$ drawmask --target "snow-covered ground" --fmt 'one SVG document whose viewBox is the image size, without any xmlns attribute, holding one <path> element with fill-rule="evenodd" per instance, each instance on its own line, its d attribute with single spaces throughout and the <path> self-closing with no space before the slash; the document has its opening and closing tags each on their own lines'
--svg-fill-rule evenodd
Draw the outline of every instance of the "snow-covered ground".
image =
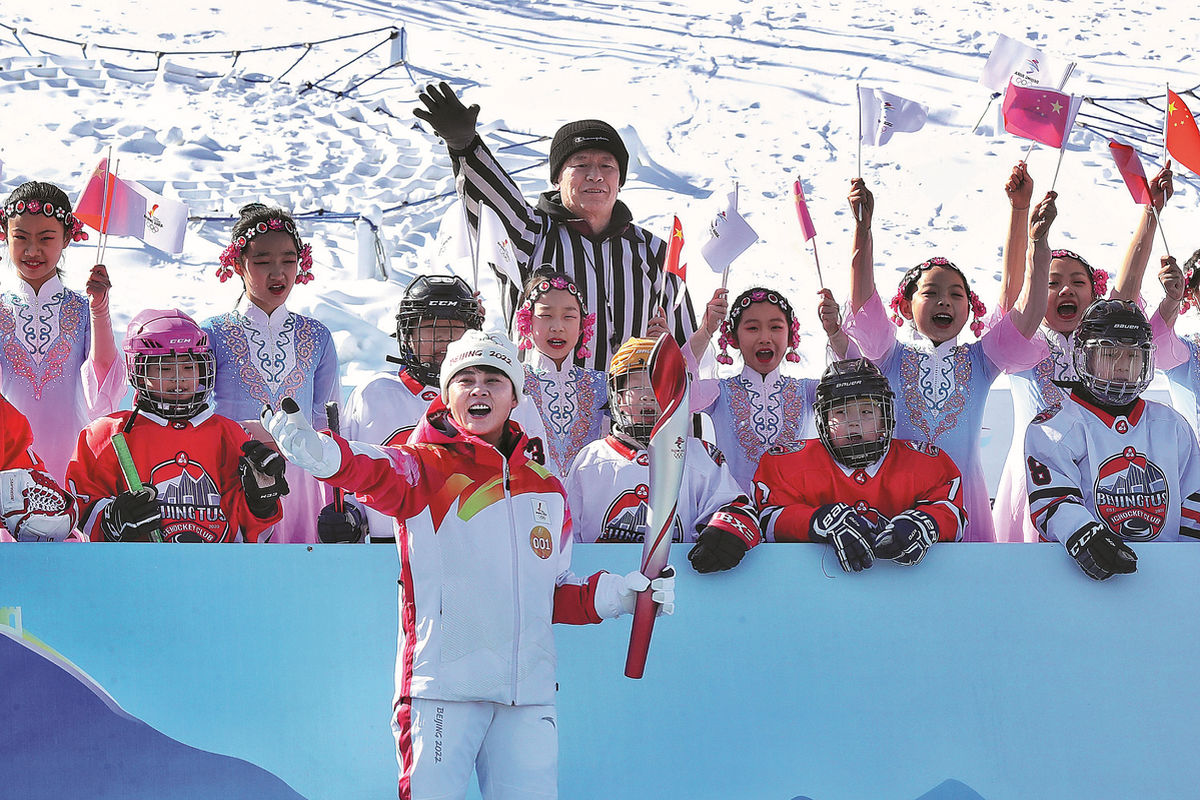
<svg viewBox="0 0 1200 800">
<path fill-rule="evenodd" d="M 0 20 L 0 75 L 2 195 L 29 178 L 52 180 L 77 193 L 109 145 L 120 159 L 120 173 L 188 203 L 193 216 L 232 217 L 241 203 L 262 199 L 302 212 L 369 216 L 380 222 L 380 279 L 358 278 L 358 244 L 352 219 L 306 219 L 302 226 L 314 246 L 317 280 L 294 291 L 291 308 L 320 317 L 336 334 L 346 392 L 383 365 L 401 285 L 419 271 L 444 268 L 435 237 L 453 187 L 444 147 L 411 117 L 418 85 L 445 78 L 480 107 L 486 138 L 512 169 L 529 197 L 547 187 L 546 140 L 561 122 L 586 116 L 606 119 L 624 131 L 636 156 L 622 196 L 642 224 L 665 235 L 674 213 L 684 221 L 689 280 L 698 311 L 719 281 L 698 254 L 718 198 L 738 181 L 742 211 L 762 239 L 733 265 L 730 289 L 763 283 L 783 288 L 814 323 L 817 276 L 792 212 L 790 182 L 800 176 L 808 196 L 826 281 L 841 300 L 848 293 L 848 181 L 858 173 L 855 83 L 884 88 L 929 106 L 927 127 L 862 152 L 862 172 L 876 193 L 876 256 L 886 295 L 903 269 L 935 253 L 962 265 L 989 306 L 995 296 L 1007 205 L 1002 186 L 1027 143 L 997 130 L 995 106 L 977 80 L 999 32 L 1044 50 L 1054 73 L 1078 61 L 1067 90 L 1094 98 L 1151 98 L 1149 105 L 1128 99 L 1083 108 L 1082 123 L 1125 114 L 1150 128 L 1136 133 L 1149 173 L 1161 162 L 1161 96 L 1168 81 L 1177 91 L 1200 85 L 1200 15 L 1188 4 L 1159 1 L 1130 10 L 1105 0 L 922 3 L 816 0 L 812 2 L 525 0 L 510 2 L 411 0 L 400 6 L 369 0 L 168 3 L 159 8 L 117 0 L 99 6 L 54 0 L 5 6 Z M 192 221 L 183 256 L 170 257 L 129 238 L 108 246 L 118 330 L 141 307 L 175 305 L 201 317 L 231 307 L 240 288 L 212 275 L 231 222 Z M 1105 135 L 1076 128 L 1059 173 L 1060 215 L 1051 240 L 1111 269 L 1119 262 L 1139 214 L 1109 158 Z M 1168 244 L 1180 260 L 1200 245 L 1200 178 L 1183 171 L 1163 221 Z M 96 252 L 88 244 L 68 249 L 68 284 L 79 285 Z M 1039 191 L 1048 188 L 1057 154 L 1039 147 L 1028 160 Z M 803 372 L 818 372 L 824 359 L 815 323 L 805 332 Z M 391 67 L 386 27 L 404 27 L 406 63 Z M 316 45 L 294 67 L 304 47 L 251 53 L 252 48 L 313 42 L 366 31 L 373 33 Z M 171 51 L 242 51 L 240 55 L 174 55 Z M 1152 276 L 1146 294 L 1153 303 L 1161 294 Z"/>
</svg>

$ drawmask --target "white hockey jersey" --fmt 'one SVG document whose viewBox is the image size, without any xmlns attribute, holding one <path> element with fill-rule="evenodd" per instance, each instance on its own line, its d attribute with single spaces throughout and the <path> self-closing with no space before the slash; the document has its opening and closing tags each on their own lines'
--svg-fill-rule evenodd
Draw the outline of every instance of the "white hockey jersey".
<svg viewBox="0 0 1200 800">
<path fill-rule="evenodd" d="M 1200 447 L 1183 417 L 1166 405 L 1138 399 L 1127 416 L 1114 416 L 1073 393 L 1060 408 L 1052 408 L 1034 417 L 1025 435 L 1025 465 L 1031 518 L 1042 539 L 1063 542 L 1082 527 L 1098 521 L 1128 542 L 1186 540 L 1200 538 Z"/>
<path fill-rule="evenodd" d="M 649 490 L 649 458 L 646 450 L 633 448 L 613 435 L 586 445 L 576 456 L 566 482 L 568 504 L 574 524 L 575 540 L 579 542 L 643 542 L 646 530 Z M 761 540 L 757 518 L 748 496 L 737 484 L 716 449 L 694 438 L 688 438 L 683 480 L 681 484 L 673 542 L 695 542 L 699 533 L 706 525 L 713 524 L 739 536 L 751 548 Z"/>
</svg>

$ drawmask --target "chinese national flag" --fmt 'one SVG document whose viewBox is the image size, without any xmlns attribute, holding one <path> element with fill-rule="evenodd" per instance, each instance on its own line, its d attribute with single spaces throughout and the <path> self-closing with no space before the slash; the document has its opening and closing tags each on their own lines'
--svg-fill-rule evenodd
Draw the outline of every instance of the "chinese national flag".
<svg viewBox="0 0 1200 800">
<path fill-rule="evenodd" d="M 815 237 L 816 233 L 812 220 L 807 207 L 800 179 L 795 179 L 793 186 L 793 192 L 797 216 L 806 242 Z"/>
<path fill-rule="evenodd" d="M 1003 101 L 1002 109 L 1005 129 L 1009 132 L 1054 148 L 1063 148 L 1073 125 L 1082 99 L 1052 89 L 1019 86 L 1010 82 Z"/>
<path fill-rule="evenodd" d="M 1110 140 L 1109 144 L 1110 152 L 1135 202 L 1141 205 L 1149 205 L 1152 201 L 1148 182 L 1136 151 L 1133 147 Z"/>
<path fill-rule="evenodd" d="M 686 264 L 680 264 L 681 253 L 684 243 L 684 239 L 681 222 L 678 217 L 674 217 L 673 227 L 668 244 L 668 248 L 665 265 L 666 273 L 677 275 L 682 281 L 686 281 Z"/>
<path fill-rule="evenodd" d="M 1168 97 L 1167 114 L 1165 125 L 1165 133 L 1166 147 L 1171 156 L 1194 173 L 1200 175 L 1200 131 L 1192 114 L 1178 95 L 1169 89 L 1167 93 Z"/>
</svg>

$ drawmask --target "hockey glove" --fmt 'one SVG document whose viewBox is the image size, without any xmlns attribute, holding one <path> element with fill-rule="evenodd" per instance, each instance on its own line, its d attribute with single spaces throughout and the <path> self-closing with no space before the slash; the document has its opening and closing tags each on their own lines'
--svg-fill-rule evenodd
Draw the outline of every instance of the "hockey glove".
<svg viewBox="0 0 1200 800">
<path fill-rule="evenodd" d="M 826 542 L 833 546 L 841 568 L 846 572 L 862 571 L 871 567 L 874 559 L 870 543 L 874 531 L 871 523 L 849 505 L 839 502 L 818 507 L 810 519 L 809 540 L 817 542 Z"/>
<path fill-rule="evenodd" d="M 889 521 L 875 539 L 874 546 L 875 555 L 880 558 L 892 560 L 901 565 L 911 566 L 920 562 L 934 542 L 938 541 L 938 532 L 934 519 L 924 512 L 915 509 L 899 513 Z"/>
<path fill-rule="evenodd" d="M 618 595 L 623 614 L 633 614 L 636 605 L 638 593 L 649 588 L 652 592 L 652 599 L 659 604 L 657 615 L 672 615 L 674 610 L 675 569 L 669 565 L 662 570 L 660 576 L 652 581 L 637 570 L 619 578 Z"/>
<path fill-rule="evenodd" d="M 252 440 L 243 443 L 241 447 L 243 454 L 238 461 L 238 471 L 249 509 L 254 516 L 260 519 L 268 519 L 277 512 L 280 497 L 288 494 L 289 488 L 285 477 L 286 463 L 282 456 L 262 442 Z"/>
<path fill-rule="evenodd" d="M 360 507 L 354 504 L 342 502 L 342 510 L 338 510 L 337 503 L 330 503 L 321 510 L 317 523 L 318 538 L 321 543 L 355 543 L 363 541 L 368 531 L 368 523 Z"/>
<path fill-rule="evenodd" d="M 156 489 L 152 486 L 146 486 L 141 490 L 134 492 L 121 492 L 103 510 L 100 520 L 100 526 L 106 540 L 110 541 L 141 542 L 150 542 L 152 531 L 161 530 L 161 516 Z"/>
<path fill-rule="evenodd" d="M 688 558 L 695 570 L 700 573 L 707 573 L 732 569 L 741 561 L 748 549 L 742 538 L 721 528 L 708 526 L 701 531 L 694 546 L 688 554 Z"/>
<path fill-rule="evenodd" d="M 476 121 L 480 110 L 478 105 L 465 106 L 446 82 L 442 82 L 437 87 L 430 83 L 418 97 L 426 108 L 414 110 L 414 115 L 430 124 L 438 135 L 444 139 L 449 150 L 462 151 L 469 147 L 475 136 Z"/>
<path fill-rule="evenodd" d="M 61 541 L 72 533 L 77 519 L 77 508 L 74 497 L 61 489 L 49 475 L 39 470 L 29 469 L 12 469 L 0 471 L 0 514 L 3 518 L 3 523 L 16 541 Z"/>
<path fill-rule="evenodd" d="M 1137 562 L 1136 553 L 1121 539 L 1101 524 L 1095 522 L 1081 528 L 1069 537 L 1065 545 L 1067 551 L 1090 578 L 1100 581 L 1106 580 L 1116 574 L 1130 574 L 1136 572 Z"/>
<path fill-rule="evenodd" d="M 283 398 L 280 411 L 272 413 L 269 407 L 264 406 L 260 421 L 275 441 L 279 450 L 287 459 L 319 479 L 325 479 L 335 474 L 341 468 L 341 453 L 336 442 L 329 436 L 316 432 L 293 399 Z"/>
</svg>

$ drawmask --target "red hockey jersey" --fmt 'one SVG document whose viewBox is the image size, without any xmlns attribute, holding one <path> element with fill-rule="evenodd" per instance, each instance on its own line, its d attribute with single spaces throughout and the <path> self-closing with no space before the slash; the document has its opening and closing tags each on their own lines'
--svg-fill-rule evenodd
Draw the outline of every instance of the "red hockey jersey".
<svg viewBox="0 0 1200 800">
<path fill-rule="evenodd" d="M 144 485 L 154 485 L 158 492 L 164 541 L 199 542 L 257 541 L 261 532 L 281 519 L 279 510 L 269 519 L 259 519 L 250 512 L 238 473 L 241 445 L 250 438 L 238 424 L 207 409 L 188 421 L 167 420 L 143 411 L 125 435 L 134 462 Z M 67 471 L 68 488 L 80 500 L 83 530 L 95 541 L 105 541 L 99 521 L 104 508 L 128 487 L 111 443 L 112 435 L 122 430 L 132 412 L 120 411 L 91 422 L 81 433 Z"/>
<path fill-rule="evenodd" d="M 916 508 L 930 515 L 936 522 L 940 541 L 958 541 L 967 522 L 962 500 L 960 472 L 948 454 L 932 444 L 893 439 L 885 457 L 864 469 L 848 470 L 833 459 L 819 439 L 811 439 L 794 446 L 771 449 L 761 460 L 754 478 L 755 499 L 759 509 L 764 540 L 809 542 L 810 519 L 818 506 L 843 501 L 880 526 L 900 512 Z"/>
</svg>

